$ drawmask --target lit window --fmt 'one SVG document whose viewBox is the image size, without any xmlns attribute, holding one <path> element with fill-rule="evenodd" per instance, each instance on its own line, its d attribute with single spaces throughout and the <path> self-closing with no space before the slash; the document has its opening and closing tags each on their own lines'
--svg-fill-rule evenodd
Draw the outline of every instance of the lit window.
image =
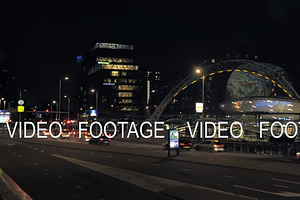
<svg viewBox="0 0 300 200">
<path fill-rule="evenodd" d="M 118 97 L 133 97 L 133 93 L 131 92 L 119 92 L 118 95 Z"/>
<path fill-rule="evenodd" d="M 134 84 L 138 81 L 135 79 L 128 79 L 128 83 L 130 84 Z"/>
<path fill-rule="evenodd" d="M 138 86 L 128 85 L 119 85 L 118 88 L 118 90 L 127 90 L 132 91 L 138 88 L 136 87 Z"/>
<path fill-rule="evenodd" d="M 111 71 L 111 76 L 116 76 L 114 77 L 119 76 L 119 71 Z"/>
<path fill-rule="evenodd" d="M 107 78 L 103 80 L 105 81 L 103 82 L 107 83 L 111 83 L 111 78 Z"/>
<path fill-rule="evenodd" d="M 102 69 L 106 69 L 117 70 L 138 70 L 138 65 L 123 65 L 113 64 L 109 64 L 107 65 L 102 65 Z"/>
<path fill-rule="evenodd" d="M 127 76 L 127 72 L 123 71 L 121 72 L 121 76 Z"/>
<path fill-rule="evenodd" d="M 133 103 L 133 100 L 131 99 L 121 99 L 120 101 L 119 99 L 119 104 L 129 104 Z"/>
</svg>

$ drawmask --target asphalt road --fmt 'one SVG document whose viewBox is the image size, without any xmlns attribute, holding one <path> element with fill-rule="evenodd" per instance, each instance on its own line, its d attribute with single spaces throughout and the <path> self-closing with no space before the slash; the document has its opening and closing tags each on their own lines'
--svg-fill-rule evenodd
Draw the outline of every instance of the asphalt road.
<svg viewBox="0 0 300 200">
<path fill-rule="evenodd" d="M 248 165 L 252 161 L 260 159 L 259 157 L 246 156 L 241 159 L 239 154 L 201 152 L 189 151 L 182 151 L 178 157 L 167 158 L 167 153 L 160 146 L 125 143 L 118 141 L 112 141 L 110 146 L 100 146 L 66 142 L 43 143 L 45 142 L 34 143 L 29 140 L 19 140 L 0 138 L 0 167 L 27 193 L 34 199 L 141 199 L 252 199 L 300 199 L 300 177 L 292 174 L 287 175 L 282 167 L 282 173 L 270 172 L 218 165 L 211 163 L 201 163 L 200 161 L 205 158 L 215 159 L 239 163 L 244 162 Z M 273 166 L 274 158 L 269 158 L 264 164 L 269 163 Z M 276 161 L 282 166 L 285 159 Z M 286 161 L 288 163 L 295 161 Z"/>
</svg>

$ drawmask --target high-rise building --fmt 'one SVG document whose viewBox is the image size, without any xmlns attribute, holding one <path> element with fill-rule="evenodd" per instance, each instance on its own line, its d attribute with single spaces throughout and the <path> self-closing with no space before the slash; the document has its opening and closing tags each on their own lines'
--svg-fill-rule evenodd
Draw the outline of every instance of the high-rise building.
<svg viewBox="0 0 300 200">
<path fill-rule="evenodd" d="M 98 116 L 111 116 L 115 114 L 122 115 L 134 114 L 139 111 L 139 106 L 142 96 L 140 91 L 141 85 L 141 76 L 138 65 L 134 63 L 133 46 L 134 45 L 109 43 L 96 43 L 93 47 L 90 52 L 77 58 L 80 65 L 81 70 L 80 74 L 79 111 L 81 117 L 86 118 L 89 116 L 90 110 L 94 110 L 98 106 Z"/>
</svg>

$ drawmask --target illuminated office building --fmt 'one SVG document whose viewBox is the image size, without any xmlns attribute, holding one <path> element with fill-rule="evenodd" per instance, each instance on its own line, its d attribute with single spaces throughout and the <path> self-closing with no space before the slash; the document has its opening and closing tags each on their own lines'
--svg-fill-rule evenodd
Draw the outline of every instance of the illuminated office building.
<svg viewBox="0 0 300 200">
<path fill-rule="evenodd" d="M 115 114 L 132 114 L 138 112 L 139 108 L 140 94 L 140 90 L 141 84 L 139 66 L 133 62 L 133 45 L 108 43 L 96 43 L 90 52 L 77 58 L 77 60 L 80 64 L 81 71 L 80 78 L 81 78 L 80 85 L 80 105 L 79 109 L 82 117 L 87 117 L 91 109 L 96 109 L 96 92 L 92 93 L 91 90 L 98 92 L 98 116 L 103 116 Z"/>
</svg>

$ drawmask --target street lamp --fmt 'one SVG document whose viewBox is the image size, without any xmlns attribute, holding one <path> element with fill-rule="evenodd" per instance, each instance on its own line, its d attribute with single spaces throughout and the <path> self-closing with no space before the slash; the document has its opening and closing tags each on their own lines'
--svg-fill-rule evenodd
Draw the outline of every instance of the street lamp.
<svg viewBox="0 0 300 200">
<path fill-rule="evenodd" d="M 204 99 L 205 101 L 204 97 L 205 96 L 204 93 L 205 86 L 204 88 L 205 81 L 205 77 L 203 72 L 202 74 L 202 98 L 203 108 L 202 115 L 202 119 L 204 119 L 204 109 L 205 111 L 204 107 L 205 109 L 204 104 Z M 196 68 L 195 73 L 200 75 L 201 71 L 199 68 Z"/>
<path fill-rule="evenodd" d="M 57 109 L 58 113 L 58 121 L 60 121 L 60 115 L 61 101 L 61 97 L 62 83 L 62 78 L 60 78 L 59 81 L 59 96 Z M 69 77 L 63 77 L 64 80 L 69 80 Z"/>
<path fill-rule="evenodd" d="M 20 90 L 19 97 L 21 100 L 22 98 L 22 91 L 26 92 L 28 90 L 24 89 L 22 90 Z"/>
<path fill-rule="evenodd" d="M 68 111 L 68 118 L 67 118 L 69 121 L 70 117 L 70 97 L 66 95 L 64 95 L 64 98 L 67 98 L 67 101 L 68 105 L 67 103 L 68 107 L 67 105 Z"/>
<path fill-rule="evenodd" d="M 51 114 L 50 117 L 52 121 L 52 104 L 56 104 L 56 111 L 57 109 L 57 102 L 54 100 L 53 100 L 51 105 L 50 106 Z M 57 114 L 59 113 L 56 113 L 56 121 L 57 119 Z"/>
<path fill-rule="evenodd" d="M 94 90 L 96 89 L 91 89 L 91 92 L 94 93 L 95 93 L 96 103 L 95 101 L 96 107 L 96 122 L 98 119 L 98 95 L 99 95 L 98 91 Z"/>
</svg>

